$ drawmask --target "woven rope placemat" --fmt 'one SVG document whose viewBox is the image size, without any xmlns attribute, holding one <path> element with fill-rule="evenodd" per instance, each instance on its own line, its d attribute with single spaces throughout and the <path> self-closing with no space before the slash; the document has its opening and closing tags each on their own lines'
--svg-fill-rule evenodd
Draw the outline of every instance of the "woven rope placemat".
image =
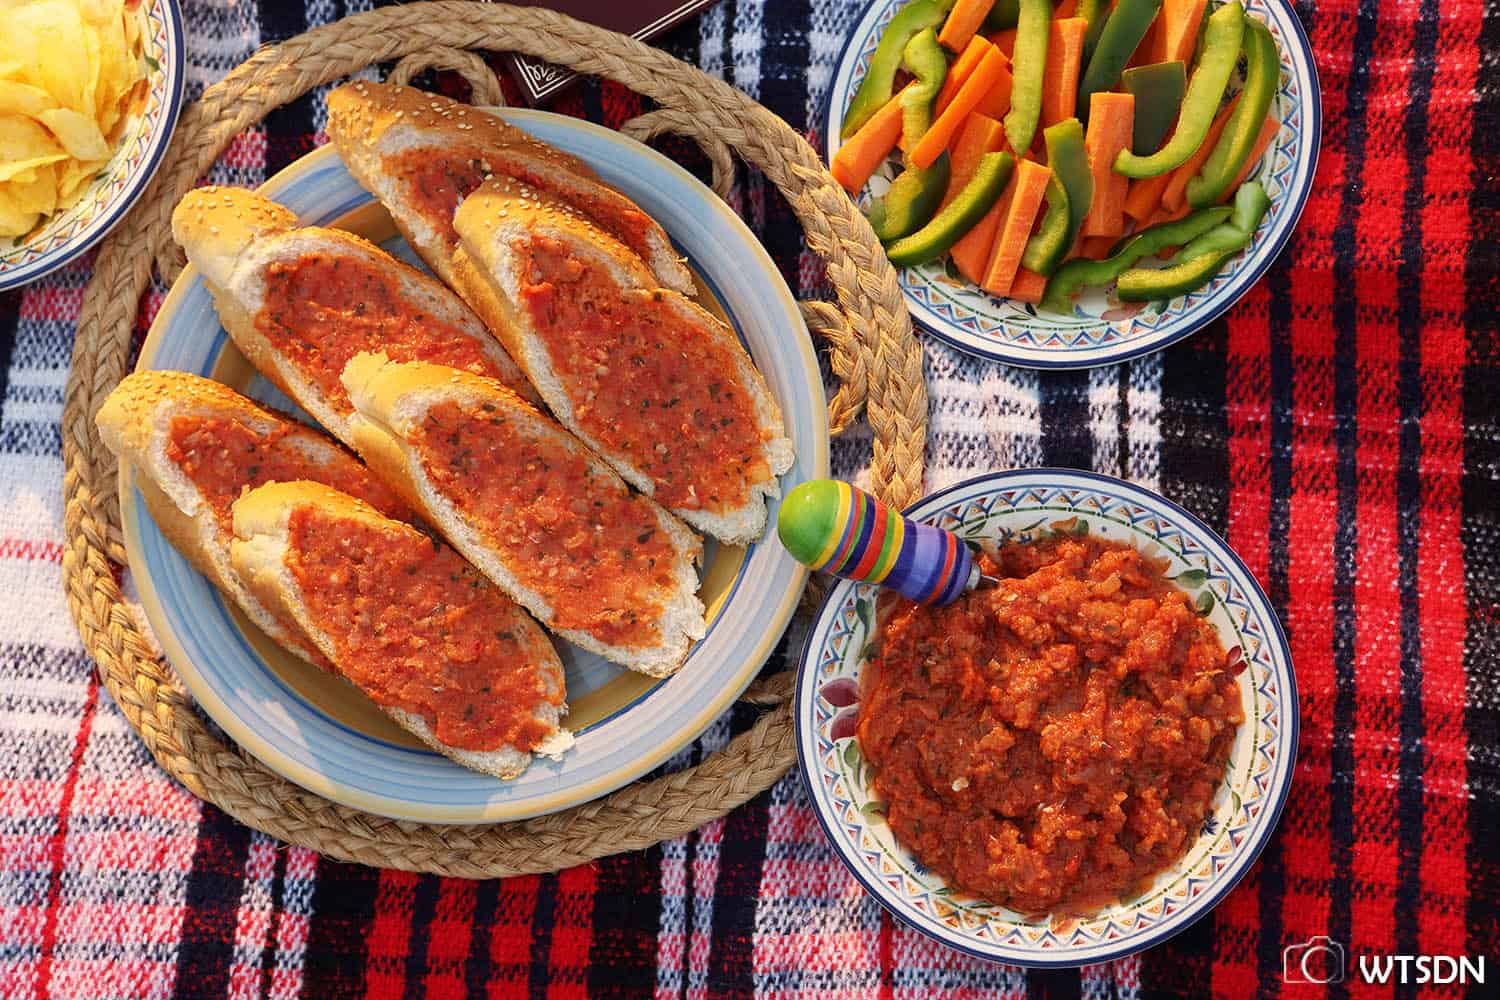
<svg viewBox="0 0 1500 1000">
<path fill-rule="evenodd" d="M 395 60 L 402 80 L 427 64 L 457 70 L 474 82 L 477 101 L 498 99 L 498 84 L 470 50 L 522 52 L 588 74 L 614 79 L 661 106 L 626 129 L 642 136 L 667 131 L 687 132 L 705 148 L 715 169 L 716 190 L 726 191 L 734 152 L 781 189 L 805 229 L 808 246 L 823 258 L 838 301 L 803 304 L 810 327 L 827 341 L 840 387 L 830 402 L 830 425 L 839 431 L 864 411 L 874 432 L 872 480 L 887 500 L 903 506 L 919 496 L 928 407 L 921 358 L 893 271 L 868 224 L 824 169 L 813 149 L 786 124 L 737 89 L 640 42 L 545 10 L 449 0 L 364 12 L 259 51 L 183 111 L 170 150 L 144 197 L 101 247 L 82 305 L 62 418 L 65 510 L 64 584 L 70 609 L 105 686 L 160 765 L 193 792 L 253 828 L 342 860 L 446 875 L 488 877 L 550 871 L 676 837 L 722 815 L 774 783 L 795 761 L 789 671 L 759 682 L 744 697 L 771 708 L 747 731 L 695 767 L 653 780 L 637 782 L 597 801 L 534 820 L 494 825 L 432 825 L 394 820 L 343 807 L 290 783 L 214 732 L 155 652 L 122 599 L 118 572 L 123 563 L 115 461 L 99 440 L 92 417 L 127 369 L 138 306 L 156 263 L 169 281 L 179 266 L 168 223 L 173 208 L 235 136 L 277 107 L 372 64 Z"/>
</svg>

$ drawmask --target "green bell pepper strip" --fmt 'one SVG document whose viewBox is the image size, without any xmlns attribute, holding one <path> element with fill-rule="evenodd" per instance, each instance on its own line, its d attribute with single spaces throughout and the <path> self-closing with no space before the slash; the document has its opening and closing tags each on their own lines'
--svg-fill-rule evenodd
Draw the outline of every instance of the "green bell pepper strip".
<svg viewBox="0 0 1500 1000">
<path fill-rule="evenodd" d="M 955 0 L 914 0 L 892 17 L 871 57 L 868 69 L 844 116 L 841 128 L 841 138 L 848 139 L 893 97 L 896 72 L 900 67 L 905 48 L 915 35 L 926 28 L 938 28 L 943 22 Z"/>
<path fill-rule="evenodd" d="M 1257 180 L 1251 180 L 1242 184 L 1236 193 L 1229 224 L 1247 233 L 1254 233 L 1270 206 L 1270 199 L 1261 183 Z"/>
<path fill-rule="evenodd" d="M 1040 274 L 1049 275 L 1058 267 L 1074 245 L 1092 203 L 1093 180 L 1084 143 L 1084 131 L 1076 118 L 1068 118 L 1049 127 L 1043 132 L 1048 164 L 1053 173 L 1046 197 L 1048 208 L 1039 232 L 1028 243 L 1022 261 L 1023 266 Z M 1059 217 L 1059 203 L 1066 203 L 1066 218 Z M 1058 185 L 1061 189 L 1061 196 L 1053 190 Z"/>
<path fill-rule="evenodd" d="M 903 148 L 911 148 L 932 125 L 933 105 L 948 71 L 948 63 L 935 29 L 927 28 L 915 35 L 905 48 L 903 55 L 903 65 L 916 79 L 915 84 L 905 89 L 901 95 L 903 140 Z"/>
<path fill-rule="evenodd" d="M 983 24 L 983 31 L 988 32 L 996 32 L 1010 29 L 1016 27 L 1019 15 L 1019 0 L 996 0 L 986 18 Z M 1099 2 L 1099 0 L 1086 0 L 1086 2 Z"/>
<path fill-rule="evenodd" d="M 1110 14 L 1079 82 L 1076 106 L 1080 118 L 1086 122 L 1091 94 L 1114 88 L 1126 65 L 1143 39 L 1161 8 L 1162 0 L 1119 0 Z"/>
<path fill-rule="evenodd" d="M 1197 175 L 1190 180 L 1186 188 L 1186 200 L 1191 207 L 1202 207 L 1215 203 L 1228 193 L 1229 186 L 1239 174 L 1254 147 L 1280 82 L 1279 52 L 1269 29 L 1259 20 L 1247 17 L 1243 44 L 1246 56 L 1246 77 L 1238 102 L 1212 152 Z"/>
<path fill-rule="evenodd" d="M 900 267 L 916 266 L 941 257 L 991 209 L 1003 193 L 1014 168 L 1014 158 L 1007 152 L 992 152 L 983 156 L 974 175 L 953 200 L 917 232 L 889 244 L 886 249 L 888 258 L 893 265 Z"/>
<path fill-rule="evenodd" d="M 1195 66 L 1190 78 L 1177 125 L 1165 146 L 1148 156 L 1137 156 L 1130 150 L 1121 150 L 1113 166 L 1116 172 L 1135 179 L 1157 176 L 1184 163 L 1204 141 L 1238 60 L 1244 31 L 1245 18 L 1240 0 L 1230 0 L 1209 15 Z"/>
<path fill-rule="evenodd" d="M 882 243 L 889 243 L 916 231 L 928 222 L 936 212 L 948 185 L 950 170 L 948 154 L 944 152 L 932 165 L 925 169 L 909 167 L 897 176 L 884 196 L 874 200 L 868 214 L 871 224 Z"/>
<path fill-rule="evenodd" d="M 1087 24 L 1081 56 L 1082 65 L 1086 65 L 1095 49 L 1108 17 L 1108 0 L 1079 0 L 1073 16 L 1086 18 Z"/>
<path fill-rule="evenodd" d="M 1182 61 L 1172 61 L 1132 67 L 1124 70 L 1121 76 L 1122 89 L 1135 97 L 1132 142 L 1132 152 L 1144 156 L 1156 151 L 1167 137 L 1179 114 L 1186 85 L 1186 71 Z"/>
<path fill-rule="evenodd" d="M 1229 250 L 1239 250 L 1248 245 L 1270 205 L 1270 201 L 1259 181 L 1247 181 L 1237 190 L 1232 213 L 1228 221 L 1219 225 L 1188 243 L 1168 261 L 1169 266 L 1174 266 L 1204 255 Z"/>
<path fill-rule="evenodd" d="M 1236 249 L 1202 255 L 1185 263 L 1161 269 L 1138 268 L 1127 270 L 1119 276 L 1116 286 L 1117 294 L 1121 301 L 1136 302 L 1170 299 L 1194 290 L 1205 284 L 1218 272 L 1224 261 L 1235 254 Z"/>
<path fill-rule="evenodd" d="M 1044 276 L 1051 274 L 1071 247 L 1073 242 L 1068 238 L 1070 223 L 1070 210 L 1067 192 L 1054 171 L 1049 180 L 1045 195 L 1047 209 L 1036 232 L 1031 236 L 1023 252 L 1021 266 Z"/>
<path fill-rule="evenodd" d="M 1018 155 L 1024 156 L 1031 145 L 1039 122 L 1053 8 L 1052 0 L 1021 0 L 1012 61 L 1013 78 L 1010 109 L 1003 120 L 1009 146 Z"/>
<path fill-rule="evenodd" d="M 1158 252 L 1167 246 L 1182 246 L 1228 219 L 1231 211 L 1228 206 L 1216 206 L 1195 212 L 1181 219 L 1151 227 L 1130 237 L 1118 251 L 1104 260 L 1075 259 L 1064 264 L 1055 271 L 1050 280 L 1041 307 L 1053 312 L 1070 313 L 1073 297 L 1081 287 L 1105 285 L 1115 280 L 1142 258 Z"/>
</svg>

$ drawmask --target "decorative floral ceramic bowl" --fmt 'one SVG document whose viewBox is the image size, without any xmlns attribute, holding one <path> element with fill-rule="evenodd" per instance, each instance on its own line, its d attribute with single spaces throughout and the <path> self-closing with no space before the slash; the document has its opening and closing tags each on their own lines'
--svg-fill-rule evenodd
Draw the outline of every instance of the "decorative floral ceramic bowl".
<svg viewBox="0 0 1500 1000">
<path fill-rule="evenodd" d="M 946 260 L 897 271 L 912 318 L 937 338 L 970 354 L 1027 367 L 1069 369 L 1116 363 L 1158 350 L 1198 330 L 1225 312 L 1265 273 L 1289 239 L 1311 191 L 1317 163 L 1321 125 L 1321 104 L 1316 70 L 1308 40 L 1292 6 L 1280 0 L 1245 0 L 1246 12 L 1267 24 L 1276 41 L 1282 62 L 1281 85 L 1272 105 L 1282 127 L 1252 175 L 1263 183 L 1272 203 L 1248 250 L 1233 257 L 1221 273 L 1199 290 L 1162 303 L 1121 303 L 1101 289 L 1085 289 L 1070 316 L 1046 312 L 1024 302 L 996 297 L 962 279 Z M 875 0 L 856 24 L 837 65 L 821 125 L 828 162 L 840 146 L 839 126 L 886 26 L 907 0 Z M 858 198 L 862 208 L 888 187 L 896 172 L 888 162 L 876 174 Z"/>
<path fill-rule="evenodd" d="M 1148 490 L 1109 477 L 1069 470 L 1037 469 L 994 473 L 957 484 L 916 504 L 907 515 L 954 531 L 972 542 L 1033 540 L 1063 531 L 1126 542 L 1167 562 L 1166 575 L 1196 599 L 1197 610 L 1217 628 L 1237 675 L 1245 717 L 1232 748 L 1226 775 L 1199 836 L 1178 863 L 1160 874 L 1146 890 L 1087 917 L 1029 917 L 952 889 L 896 841 L 884 819 L 885 807 L 871 792 L 872 774 L 854 737 L 862 669 L 873 649 L 877 588 L 844 580 L 832 589 L 812 627 L 800 666 L 794 711 L 801 768 L 813 806 L 837 853 L 868 892 L 899 918 L 925 934 L 974 956 L 1028 966 L 1070 966 L 1107 961 L 1150 947 L 1181 931 L 1217 904 L 1248 870 L 1274 829 L 1291 782 L 1297 744 L 1298 704 L 1288 645 L 1276 617 L 1256 580 L 1223 541 L 1192 514 Z"/>
<path fill-rule="evenodd" d="M 146 188 L 167 149 L 182 104 L 185 75 L 184 24 L 177 0 L 143 0 L 147 18 L 144 39 L 147 89 L 139 111 L 127 125 L 111 158 L 74 204 L 50 217 L 41 227 L 24 237 L 0 240 L 0 291 L 29 283 L 77 258 L 103 238 L 126 214 Z"/>
</svg>

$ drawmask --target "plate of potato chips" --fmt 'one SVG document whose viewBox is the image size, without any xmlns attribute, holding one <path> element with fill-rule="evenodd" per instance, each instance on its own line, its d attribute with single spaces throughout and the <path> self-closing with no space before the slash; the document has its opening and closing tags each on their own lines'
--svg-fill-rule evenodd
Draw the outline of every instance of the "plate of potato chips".
<svg viewBox="0 0 1500 1000">
<path fill-rule="evenodd" d="M 5 44 L 0 49 L 0 290 L 23 285 L 77 257 L 103 237 L 124 215 L 145 188 L 167 148 L 182 100 L 184 80 L 183 23 L 176 0 L 0 0 L 0 22 L 4 23 Z"/>
</svg>

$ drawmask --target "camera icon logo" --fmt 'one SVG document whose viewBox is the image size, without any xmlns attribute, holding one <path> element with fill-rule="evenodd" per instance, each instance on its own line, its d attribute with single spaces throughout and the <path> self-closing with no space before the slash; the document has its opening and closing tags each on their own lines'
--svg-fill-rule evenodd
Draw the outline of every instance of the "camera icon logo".
<svg viewBox="0 0 1500 1000">
<path fill-rule="evenodd" d="M 1340 983 L 1344 981 L 1346 956 L 1343 944 L 1319 934 L 1302 943 L 1288 946 L 1283 951 L 1283 982 L 1290 984 L 1319 984 Z"/>
</svg>

